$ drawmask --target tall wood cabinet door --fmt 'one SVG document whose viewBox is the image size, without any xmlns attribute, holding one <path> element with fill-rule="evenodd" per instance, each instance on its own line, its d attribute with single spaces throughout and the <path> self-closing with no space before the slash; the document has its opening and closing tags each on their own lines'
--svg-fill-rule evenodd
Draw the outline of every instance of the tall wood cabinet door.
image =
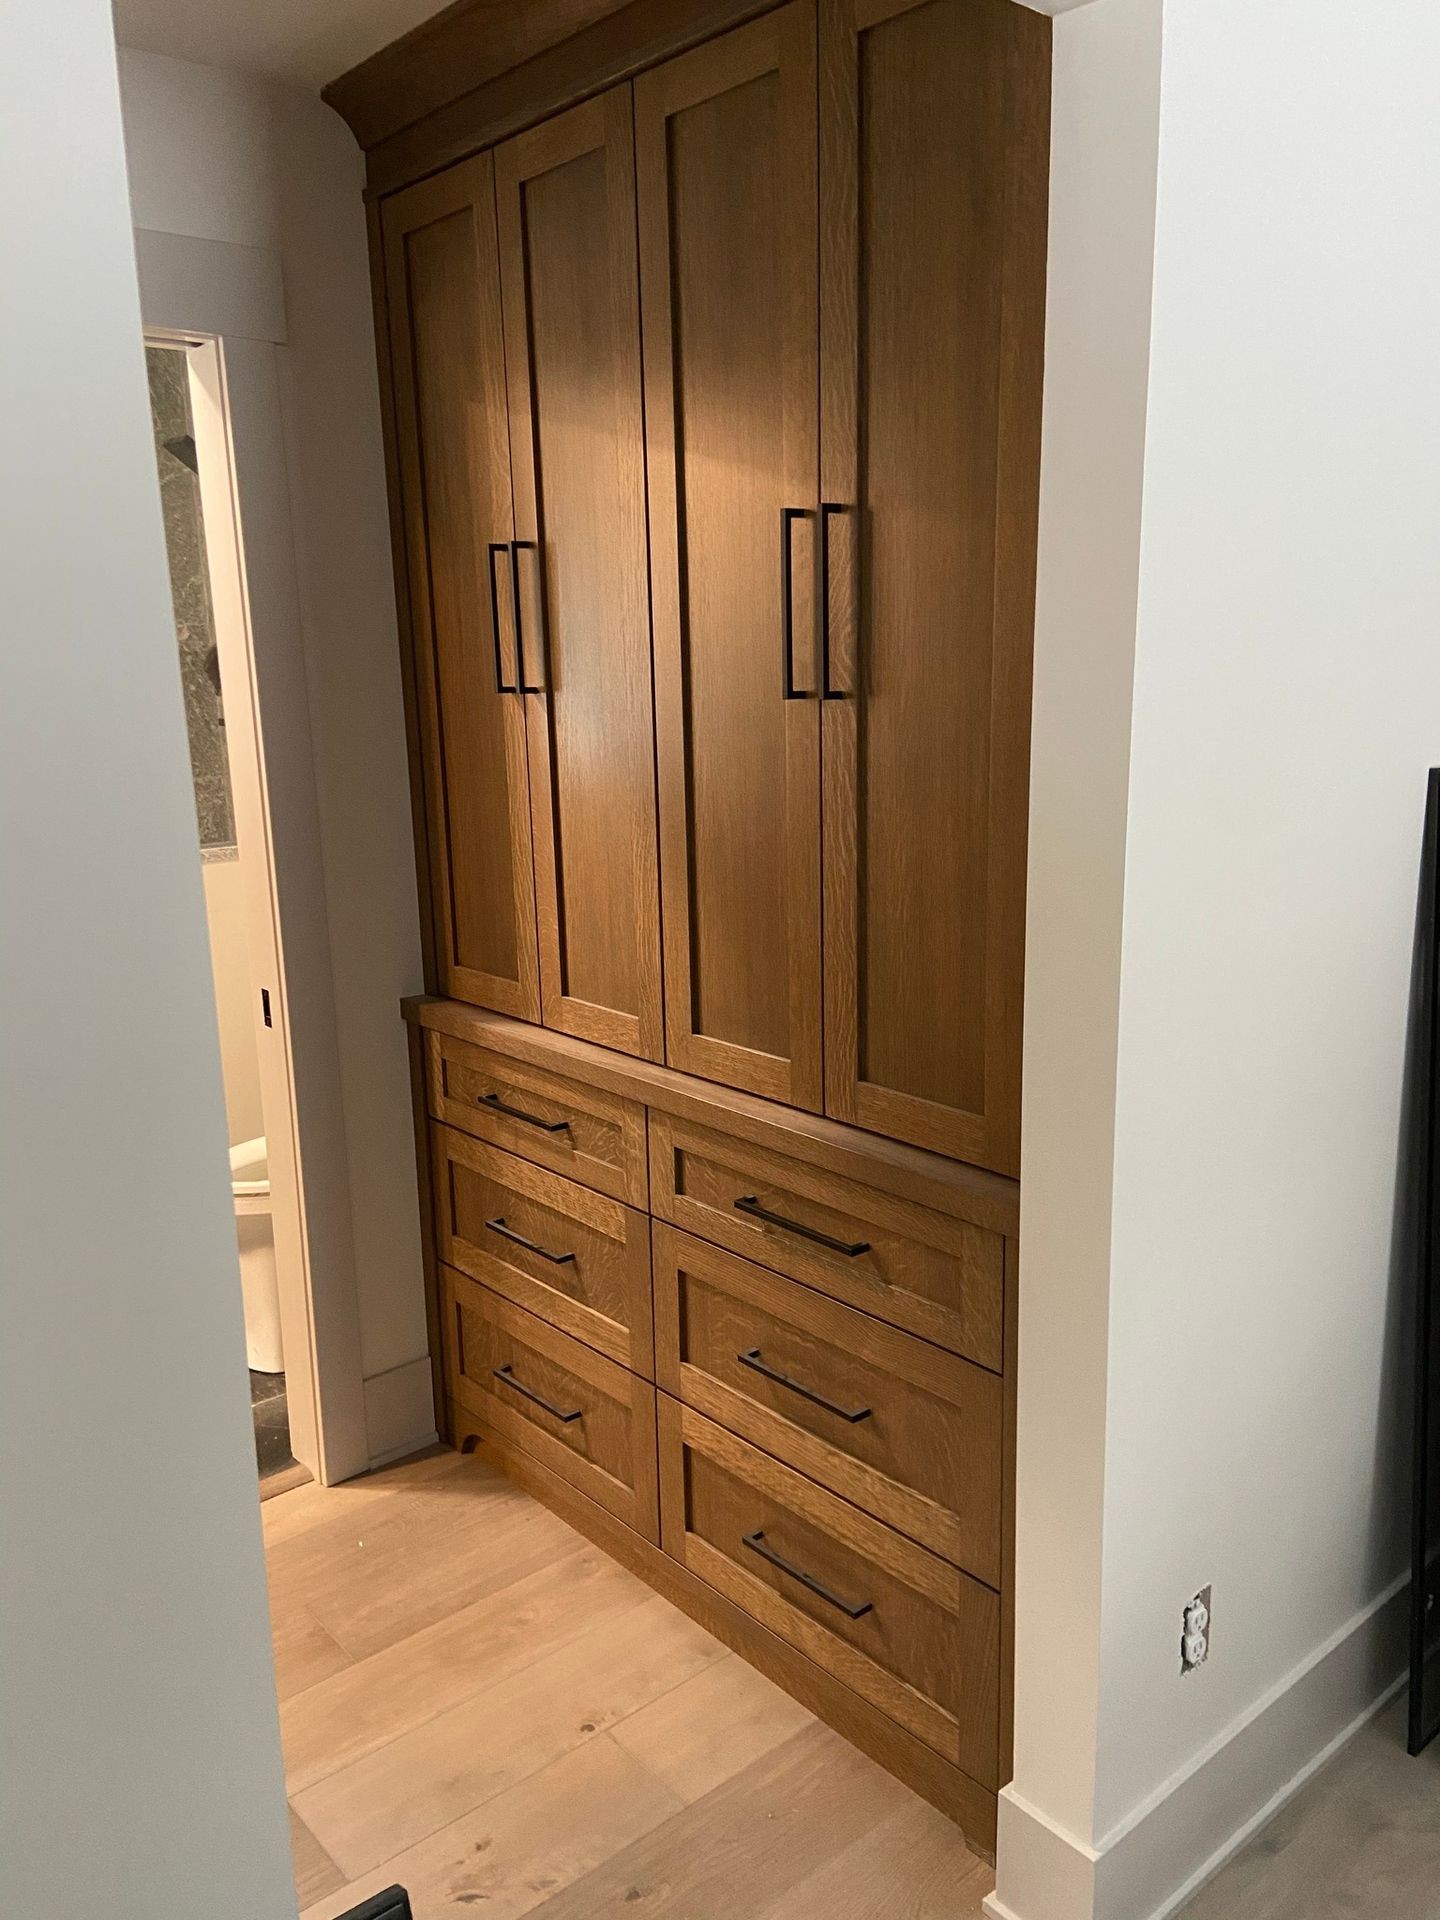
<svg viewBox="0 0 1440 1920">
<path fill-rule="evenodd" d="M 626 84 L 524 133 L 497 150 L 496 167 L 520 601 L 522 672 L 526 695 L 544 1024 L 570 1034 L 655 1060 L 663 1057 L 662 1001 L 631 90 Z"/>
<path fill-rule="evenodd" d="M 484 154 L 384 201 L 382 233 L 411 626 L 417 673 L 433 894 L 444 989 L 453 996 L 521 1018 L 539 1020 L 540 1004 L 524 702 L 517 688 L 507 545 L 513 534 L 507 413 L 492 163 Z"/>
<path fill-rule="evenodd" d="M 822 488 L 828 544 L 828 698 L 823 704 L 826 1109 L 838 1118 L 1010 1174 L 1017 1173 L 1030 684 L 1046 233 L 1049 22 L 1010 0 L 821 0 L 821 352 Z"/>
<path fill-rule="evenodd" d="M 818 480 L 816 89 L 814 0 L 800 0 L 637 79 L 635 93 L 665 951 L 667 1058 L 672 1066 L 818 1111 L 822 1103 L 820 942 L 819 717 L 813 632 L 813 547 Z"/>
</svg>

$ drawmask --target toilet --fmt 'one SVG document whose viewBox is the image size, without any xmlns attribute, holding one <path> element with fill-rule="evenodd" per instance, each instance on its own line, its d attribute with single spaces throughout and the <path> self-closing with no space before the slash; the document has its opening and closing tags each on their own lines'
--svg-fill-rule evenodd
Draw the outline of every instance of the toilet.
<svg viewBox="0 0 1440 1920">
<path fill-rule="evenodd" d="M 262 1137 L 233 1145 L 229 1153 L 236 1221 L 248 1362 L 252 1371 L 275 1373 L 283 1371 L 278 1288 L 266 1139 Z"/>
</svg>

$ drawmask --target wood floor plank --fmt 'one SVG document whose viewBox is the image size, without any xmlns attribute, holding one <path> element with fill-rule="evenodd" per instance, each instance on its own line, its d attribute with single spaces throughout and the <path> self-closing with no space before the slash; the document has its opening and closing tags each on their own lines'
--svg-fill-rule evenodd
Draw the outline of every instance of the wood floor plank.
<svg viewBox="0 0 1440 1920">
<path fill-rule="evenodd" d="M 994 1887 L 994 1871 L 970 1851 L 958 1827 L 925 1802 L 913 1800 L 835 1854 L 804 1879 L 788 1889 L 780 1901 L 753 1916 L 753 1920 L 982 1920 L 982 1900 Z"/>
<path fill-rule="evenodd" d="M 612 1737 L 687 1804 L 706 1795 L 814 1721 L 814 1715 L 737 1656 L 732 1653 L 614 1727 Z"/>
<path fill-rule="evenodd" d="M 787 1895 L 835 1854 L 837 1847 L 868 1832 L 912 1798 L 908 1790 L 817 1720 L 768 1755 L 534 1909 L 541 1920 L 745 1920 L 768 1907 L 791 1918 Z"/>
<path fill-rule="evenodd" d="M 319 1683 L 282 1706 L 281 1724 L 287 1782 L 292 1793 L 300 1792 L 451 1708 L 475 1692 L 508 1679 L 582 1633 L 599 1630 L 651 1596 L 645 1585 L 596 1547 L 577 1540 L 574 1550 L 486 1597 Z"/>
<path fill-rule="evenodd" d="M 291 1806 L 289 1814 L 291 1845 L 298 1902 L 302 1909 L 337 1892 L 344 1884 L 344 1876 Z"/>
<path fill-rule="evenodd" d="M 277 1696 L 283 1706 L 291 1697 L 335 1675 L 353 1664 L 350 1656 L 304 1607 L 293 1605 L 279 1610 L 272 1606 L 272 1642 L 274 1653 Z"/>
<path fill-rule="evenodd" d="M 266 1552 L 345 1512 L 352 1517 L 368 1510 L 404 1505 L 413 1491 L 433 1480 L 483 1464 L 448 1449 L 436 1449 L 411 1461 L 326 1488 L 315 1481 L 264 1502 L 260 1511 Z"/>
<path fill-rule="evenodd" d="M 499 1685 L 474 1694 L 450 1710 L 295 1796 L 297 1809 L 338 1864 L 353 1879 L 499 1794 L 726 1654 L 720 1643 L 657 1595 L 576 1639 Z"/>
<path fill-rule="evenodd" d="M 408 1889 L 416 1920 L 453 1920 L 453 1916 L 483 1914 L 486 1920 L 519 1920 L 542 1901 L 670 1817 L 681 1803 L 607 1735 L 596 1736 L 473 1812 L 304 1910 L 303 1920 L 334 1920 L 360 1901 L 397 1882 Z"/>
</svg>

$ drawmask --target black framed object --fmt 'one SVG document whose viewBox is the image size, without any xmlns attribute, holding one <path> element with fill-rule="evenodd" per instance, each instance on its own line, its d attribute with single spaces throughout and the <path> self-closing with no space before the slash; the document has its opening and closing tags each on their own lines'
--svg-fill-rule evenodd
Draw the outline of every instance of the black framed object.
<svg viewBox="0 0 1440 1920">
<path fill-rule="evenodd" d="M 1440 1297 L 1440 1055 L 1440 768 L 1429 772 L 1416 931 L 1409 1066 L 1402 1137 L 1403 1212 L 1413 1247 L 1415 1284 L 1414 1463 L 1412 1502 L 1412 1568 L 1410 1622 L 1409 1751 L 1417 1755 L 1440 1730 Z"/>
<path fill-rule="evenodd" d="M 340 1916 L 338 1920 L 413 1920 L 412 1910 L 406 1889 L 396 1885 L 376 1895 Z"/>
</svg>

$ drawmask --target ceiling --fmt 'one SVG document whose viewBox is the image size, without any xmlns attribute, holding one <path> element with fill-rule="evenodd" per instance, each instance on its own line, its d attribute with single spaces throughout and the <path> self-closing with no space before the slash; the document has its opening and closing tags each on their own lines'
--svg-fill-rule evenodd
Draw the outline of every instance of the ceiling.
<svg viewBox="0 0 1440 1920">
<path fill-rule="evenodd" d="M 124 46 L 208 65 L 239 70 L 316 90 L 441 9 L 446 0 L 197 0 L 113 0 L 117 39 Z"/>
</svg>

